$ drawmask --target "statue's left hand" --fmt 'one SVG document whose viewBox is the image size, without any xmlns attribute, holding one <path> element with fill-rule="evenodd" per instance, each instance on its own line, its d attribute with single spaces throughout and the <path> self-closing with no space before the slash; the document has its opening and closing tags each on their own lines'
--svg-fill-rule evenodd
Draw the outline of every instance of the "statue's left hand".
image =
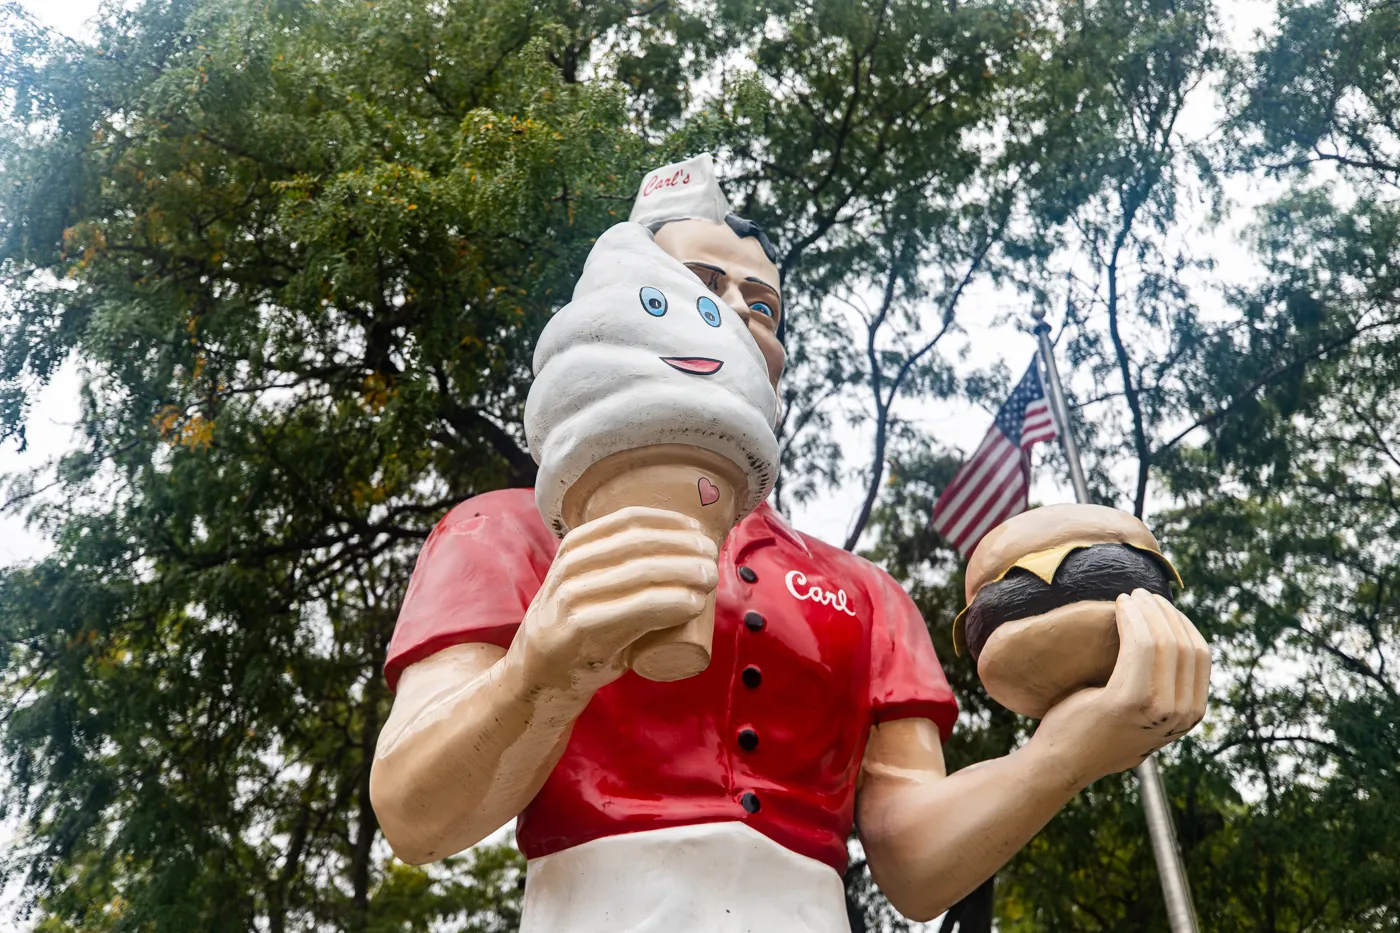
<svg viewBox="0 0 1400 933">
<path fill-rule="evenodd" d="M 1208 646 L 1193 624 L 1166 599 L 1141 589 L 1117 598 L 1116 615 L 1120 646 L 1117 663 L 1106 687 L 1081 690 L 1052 707 L 1043 718 L 1035 738 L 1056 749 L 1056 759 L 1065 764 L 1067 778 L 1083 787 L 1103 776 L 1132 768 L 1158 749 L 1192 730 L 1204 717 L 1210 680 L 1211 661 Z"/>
</svg>

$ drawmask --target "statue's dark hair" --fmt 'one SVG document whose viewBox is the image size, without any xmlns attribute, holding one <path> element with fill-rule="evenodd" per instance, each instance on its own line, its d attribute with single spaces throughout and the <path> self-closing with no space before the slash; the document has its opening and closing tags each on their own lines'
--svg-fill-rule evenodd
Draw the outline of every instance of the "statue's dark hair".
<svg viewBox="0 0 1400 933">
<path fill-rule="evenodd" d="M 729 211 L 724 220 L 725 224 L 740 238 L 753 238 L 758 241 L 767 259 L 778 266 L 778 257 L 776 249 L 771 241 L 757 223 Z M 777 331 L 777 336 L 780 342 L 785 342 L 787 313 L 784 307 Z M 664 221 L 649 225 L 649 229 L 654 234 L 671 221 Z"/>
<path fill-rule="evenodd" d="M 741 238 L 751 237 L 757 239 L 767 259 L 777 265 L 778 259 L 775 247 L 758 224 L 753 221 L 731 212 L 725 216 L 725 223 Z"/>
</svg>

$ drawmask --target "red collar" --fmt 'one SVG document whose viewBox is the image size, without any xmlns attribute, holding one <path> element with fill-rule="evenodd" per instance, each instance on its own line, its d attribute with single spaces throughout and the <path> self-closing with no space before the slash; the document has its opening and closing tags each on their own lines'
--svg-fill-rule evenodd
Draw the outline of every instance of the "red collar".
<svg viewBox="0 0 1400 933">
<path fill-rule="evenodd" d="M 727 542 L 737 560 L 746 553 L 758 548 L 774 544 L 780 541 L 810 555 L 807 545 L 800 535 L 789 526 L 779 513 L 765 501 L 739 523 L 732 532 Z"/>
</svg>

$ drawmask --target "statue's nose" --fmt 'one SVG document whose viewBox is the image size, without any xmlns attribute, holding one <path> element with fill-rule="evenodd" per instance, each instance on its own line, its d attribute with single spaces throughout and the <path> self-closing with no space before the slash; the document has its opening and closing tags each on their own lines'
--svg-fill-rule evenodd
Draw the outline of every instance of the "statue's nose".
<svg viewBox="0 0 1400 933">
<path fill-rule="evenodd" d="M 746 300 L 737 283 L 731 282 L 721 297 L 727 305 L 743 317 L 746 323 L 751 313 Z"/>
</svg>

